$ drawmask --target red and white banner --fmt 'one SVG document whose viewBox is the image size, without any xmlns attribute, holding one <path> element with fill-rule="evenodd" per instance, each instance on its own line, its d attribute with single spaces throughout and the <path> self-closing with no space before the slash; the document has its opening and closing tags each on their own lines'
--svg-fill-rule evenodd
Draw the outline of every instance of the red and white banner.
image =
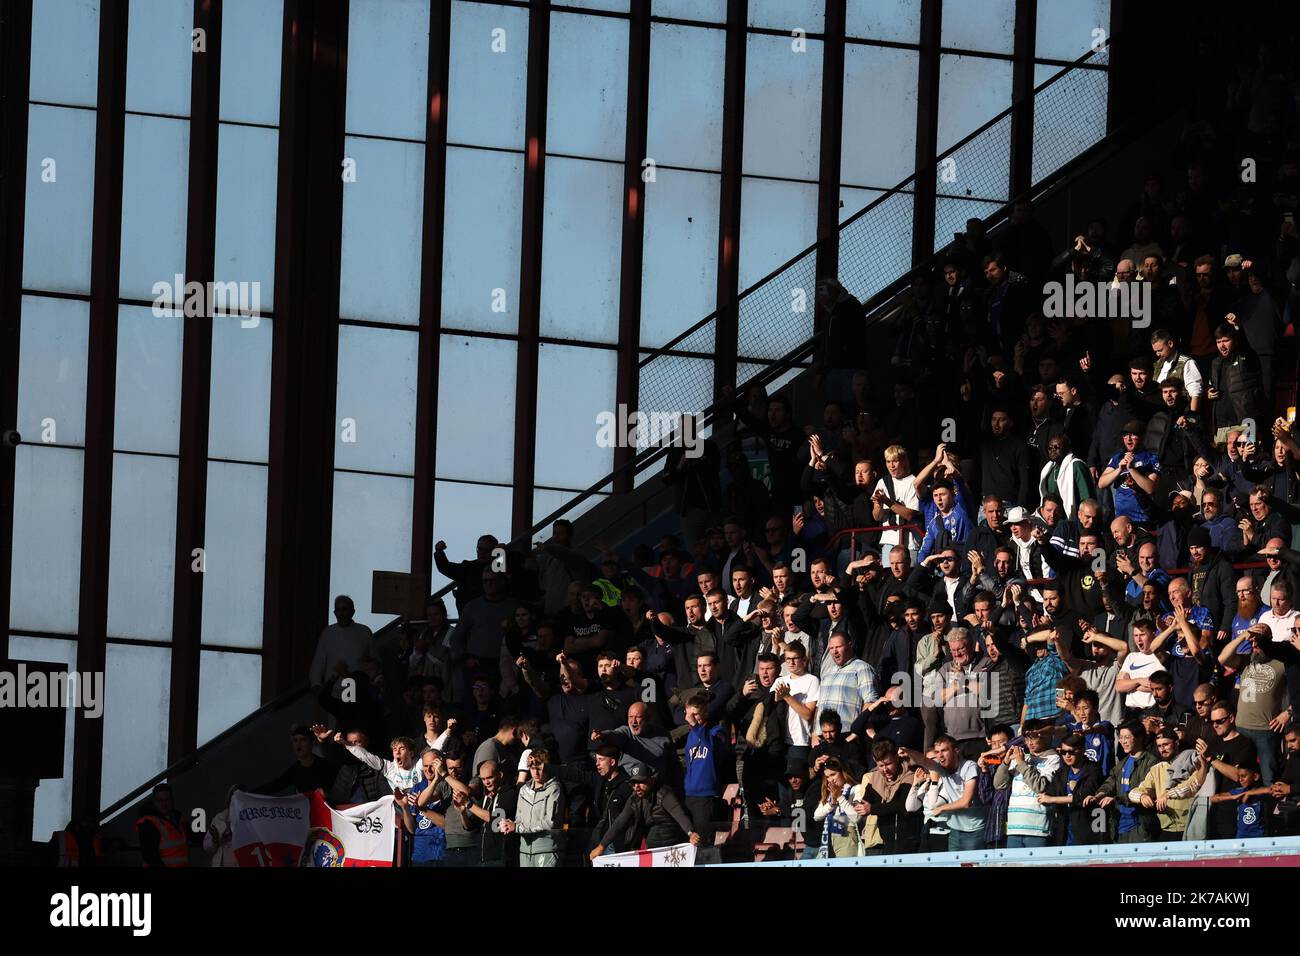
<svg viewBox="0 0 1300 956">
<path fill-rule="evenodd" d="M 613 854 L 605 854 L 592 861 L 593 867 L 691 867 L 695 865 L 696 847 L 688 842 L 676 845 L 648 850 L 642 850 Z"/>
<path fill-rule="evenodd" d="M 396 844 L 396 824 L 393 796 L 387 795 L 376 801 L 340 810 L 329 806 L 318 789 L 309 794 L 311 829 L 302 852 L 302 867 L 392 867 Z"/>
<path fill-rule="evenodd" d="M 309 801 L 306 795 L 266 796 L 237 791 L 231 800 L 230 817 L 232 846 L 239 867 L 295 867 L 299 865 L 310 828 Z"/>
<path fill-rule="evenodd" d="M 331 808 L 318 789 L 311 794 L 271 797 L 236 791 L 231 805 L 232 845 L 240 867 L 277 867 L 290 866 L 319 867 L 392 866 L 396 845 L 395 815 L 392 796 L 386 796 L 377 801 L 344 809 Z"/>
</svg>

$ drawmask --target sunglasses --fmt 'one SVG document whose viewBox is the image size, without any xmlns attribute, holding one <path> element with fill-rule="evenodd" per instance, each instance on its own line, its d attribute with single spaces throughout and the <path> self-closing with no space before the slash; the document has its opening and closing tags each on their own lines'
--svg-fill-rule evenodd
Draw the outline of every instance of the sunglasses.
<svg viewBox="0 0 1300 956">
<path fill-rule="evenodd" d="M 1077 750 L 1061 748 L 1059 752 L 1060 752 L 1062 756 L 1076 756 L 1080 753 Z"/>
<path fill-rule="evenodd" d="M 1210 723 L 1214 726 L 1230 723 L 1231 718 L 1226 717 L 1224 718 L 1216 719 L 1212 719 Z"/>
</svg>

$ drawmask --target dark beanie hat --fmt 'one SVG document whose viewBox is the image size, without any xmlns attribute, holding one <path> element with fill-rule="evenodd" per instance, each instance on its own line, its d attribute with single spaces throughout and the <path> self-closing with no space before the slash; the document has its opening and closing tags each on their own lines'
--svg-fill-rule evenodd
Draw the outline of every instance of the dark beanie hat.
<svg viewBox="0 0 1300 956">
<path fill-rule="evenodd" d="M 1188 546 L 1207 547 L 1211 547 L 1211 536 L 1208 530 L 1203 527 L 1194 527 L 1188 532 L 1187 541 Z"/>
</svg>

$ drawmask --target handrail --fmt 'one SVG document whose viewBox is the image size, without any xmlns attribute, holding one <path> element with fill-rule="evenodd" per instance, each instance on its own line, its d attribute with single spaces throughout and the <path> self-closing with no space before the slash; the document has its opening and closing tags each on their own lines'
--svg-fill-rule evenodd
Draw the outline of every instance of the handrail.
<svg viewBox="0 0 1300 956">
<path fill-rule="evenodd" d="M 252 711 L 177 761 L 155 775 L 98 813 L 97 820 L 102 822 L 132 804 L 157 784 L 168 780 L 173 776 L 191 768 L 201 762 L 202 755 L 262 716 L 289 706 L 311 690 L 311 682 L 304 682 Z M 398 617 L 379 629 L 373 636 L 375 642 L 391 634 L 405 619 Z"/>
</svg>

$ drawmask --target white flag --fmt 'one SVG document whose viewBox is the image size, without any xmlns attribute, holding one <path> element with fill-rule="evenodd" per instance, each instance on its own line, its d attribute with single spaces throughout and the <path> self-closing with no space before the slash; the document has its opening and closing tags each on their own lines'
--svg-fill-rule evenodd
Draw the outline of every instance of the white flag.
<svg viewBox="0 0 1300 956">
<path fill-rule="evenodd" d="M 691 867 L 695 866 L 696 847 L 688 842 L 667 847 L 613 854 L 605 854 L 593 860 L 593 867 Z"/>
</svg>

